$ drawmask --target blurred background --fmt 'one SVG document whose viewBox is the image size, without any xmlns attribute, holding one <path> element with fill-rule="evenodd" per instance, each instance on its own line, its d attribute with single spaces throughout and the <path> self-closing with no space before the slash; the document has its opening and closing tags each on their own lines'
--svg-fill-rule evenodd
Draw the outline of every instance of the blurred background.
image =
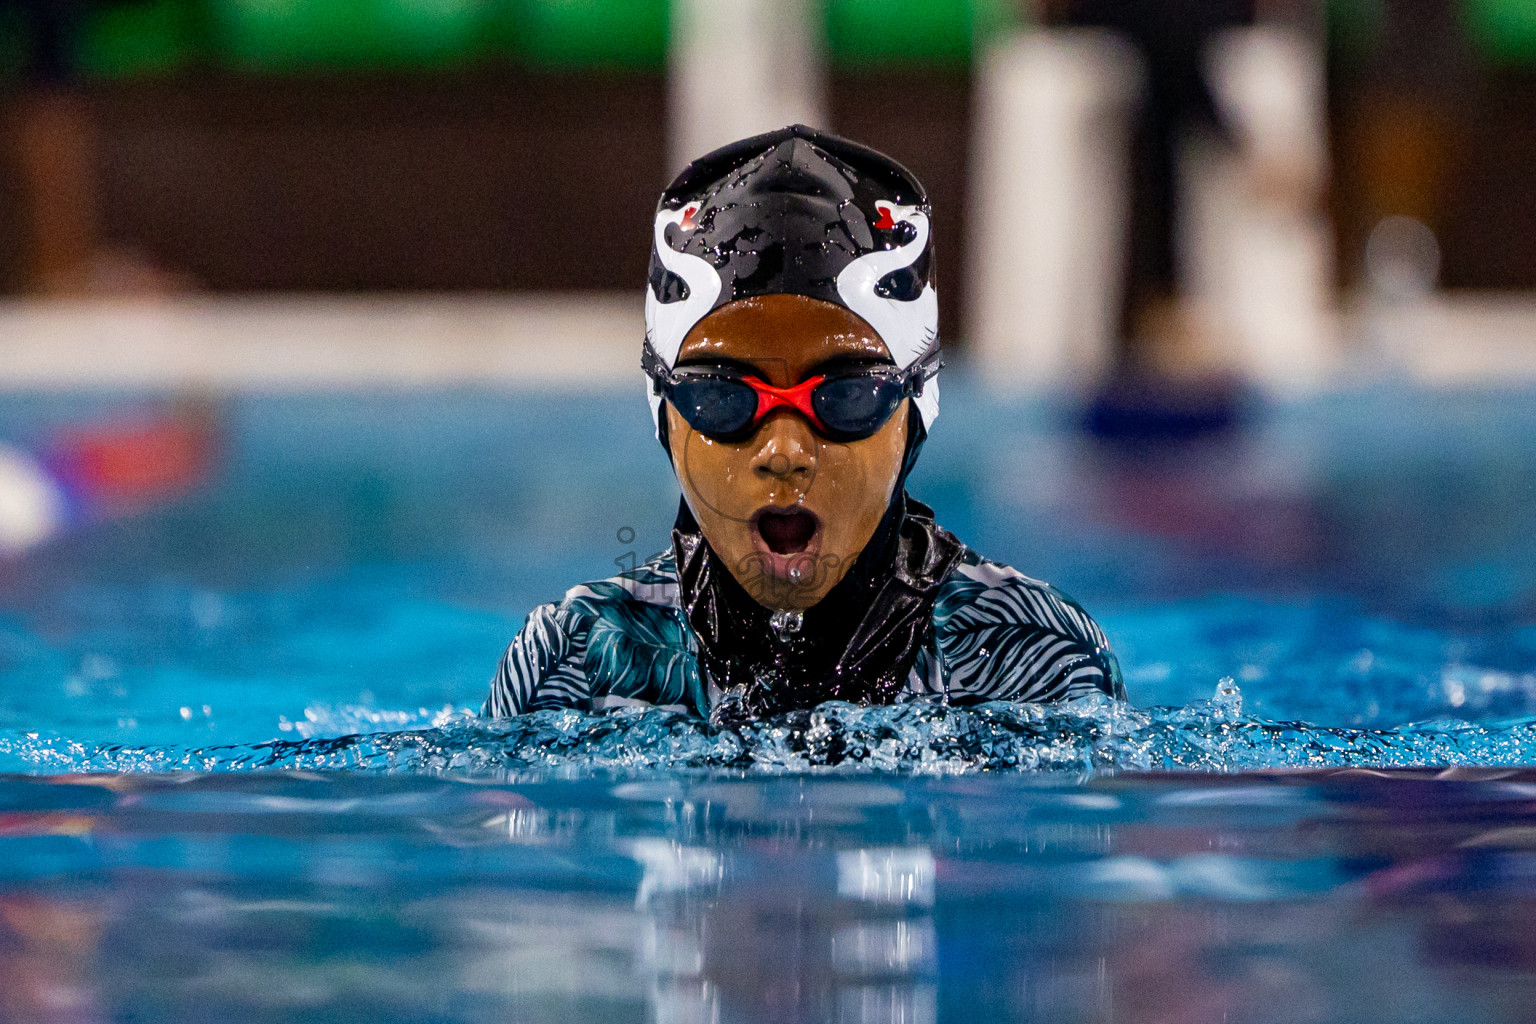
<svg viewBox="0 0 1536 1024">
<path fill-rule="evenodd" d="M 1536 279 L 1536 5 L 1526 0 L 431 0 L 5 0 L 0 3 L 0 74 L 4 75 L 0 185 L 0 290 L 17 297 L 348 295 L 560 296 L 559 317 L 603 338 L 631 315 L 656 191 L 688 158 L 729 139 L 799 119 L 890 151 L 929 184 L 937 211 L 948 342 L 1015 383 L 1050 386 L 1122 371 L 1178 376 L 1220 371 L 1275 387 L 1316 384 L 1359 355 L 1386 356 L 1423 373 L 1486 372 L 1503 358 L 1536 366 L 1536 345 L 1509 342 Z M 121 341 L 92 366 L 57 373 L 152 375 L 150 352 L 128 357 Z M 1456 344 L 1395 324 L 1383 340 L 1382 317 L 1456 317 Z M 10 305 L 0 321 L 30 372 L 49 375 Z M 52 356 L 66 363 L 96 350 L 79 318 Z M 203 323 L 210 347 L 226 351 L 238 327 Z"/>
</svg>

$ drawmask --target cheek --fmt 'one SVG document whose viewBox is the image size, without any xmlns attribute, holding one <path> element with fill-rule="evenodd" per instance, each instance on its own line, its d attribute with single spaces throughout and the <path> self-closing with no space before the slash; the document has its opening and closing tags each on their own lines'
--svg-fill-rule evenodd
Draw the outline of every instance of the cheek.
<svg viewBox="0 0 1536 1024">
<path fill-rule="evenodd" d="M 669 444 L 677 477 L 690 505 L 702 524 L 712 520 L 745 520 L 757 508 L 742 481 L 751 480 L 751 458 L 741 447 L 715 442 L 693 430 L 669 407 Z"/>
<path fill-rule="evenodd" d="M 889 505 L 905 446 L 905 423 L 894 420 L 872 438 L 850 444 L 825 446 L 822 455 L 822 469 L 810 493 L 827 520 L 828 540 L 839 546 L 862 546 Z"/>
</svg>

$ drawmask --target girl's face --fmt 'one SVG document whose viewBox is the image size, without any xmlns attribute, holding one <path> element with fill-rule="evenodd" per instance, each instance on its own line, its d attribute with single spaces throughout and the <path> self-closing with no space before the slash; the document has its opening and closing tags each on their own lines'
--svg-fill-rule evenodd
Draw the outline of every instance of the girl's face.
<svg viewBox="0 0 1536 1024">
<path fill-rule="evenodd" d="M 683 492 L 710 546 L 754 599 L 772 609 L 803 609 L 815 605 L 839 582 L 872 536 L 890 502 L 906 445 L 906 403 L 872 437 L 838 444 L 819 436 L 800 412 L 783 406 L 772 410 L 746 441 L 720 442 L 697 432 L 667 403 L 669 446 Z M 892 362 L 887 347 L 862 319 L 838 305 L 801 296 L 775 295 L 738 300 L 702 319 L 686 337 L 675 365 L 727 365 L 749 372 L 778 387 L 788 387 L 833 368 Z"/>
</svg>

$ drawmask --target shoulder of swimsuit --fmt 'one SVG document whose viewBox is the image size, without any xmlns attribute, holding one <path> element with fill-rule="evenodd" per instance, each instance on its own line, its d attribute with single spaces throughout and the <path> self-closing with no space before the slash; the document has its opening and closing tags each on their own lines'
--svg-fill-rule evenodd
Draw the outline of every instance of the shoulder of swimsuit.
<svg viewBox="0 0 1536 1024">
<path fill-rule="evenodd" d="M 1125 700 L 1125 690 L 1118 662 L 1101 627 L 1080 604 L 1054 586 L 966 548 L 940 585 L 933 612 L 934 637 L 942 666 L 946 693 L 956 704 L 995 700 L 1041 702 L 1073 699 L 1097 693 Z"/>
<path fill-rule="evenodd" d="M 708 713 L 708 697 L 702 688 L 686 621 L 680 610 L 676 570 L 670 550 L 615 576 L 571 587 L 561 600 L 537 607 L 507 649 L 492 680 L 484 714 L 502 716 L 562 707 L 598 711 L 620 706 L 654 706 L 699 714 Z"/>
</svg>

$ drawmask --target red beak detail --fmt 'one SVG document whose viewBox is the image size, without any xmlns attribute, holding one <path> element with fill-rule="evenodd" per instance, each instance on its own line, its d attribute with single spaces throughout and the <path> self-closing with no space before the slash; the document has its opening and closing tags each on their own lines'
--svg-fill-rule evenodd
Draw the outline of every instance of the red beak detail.
<svg viewBox="0 0 1536 1024">
<path fill-rule="evenodd" d="M 891 207 L 885 204 L 881 204 L 877 206 L 880 216 L 873 226 L 875 229 L 886 230 L 893 230 L 896 226 L 891 213 Z"/>
</svg>

